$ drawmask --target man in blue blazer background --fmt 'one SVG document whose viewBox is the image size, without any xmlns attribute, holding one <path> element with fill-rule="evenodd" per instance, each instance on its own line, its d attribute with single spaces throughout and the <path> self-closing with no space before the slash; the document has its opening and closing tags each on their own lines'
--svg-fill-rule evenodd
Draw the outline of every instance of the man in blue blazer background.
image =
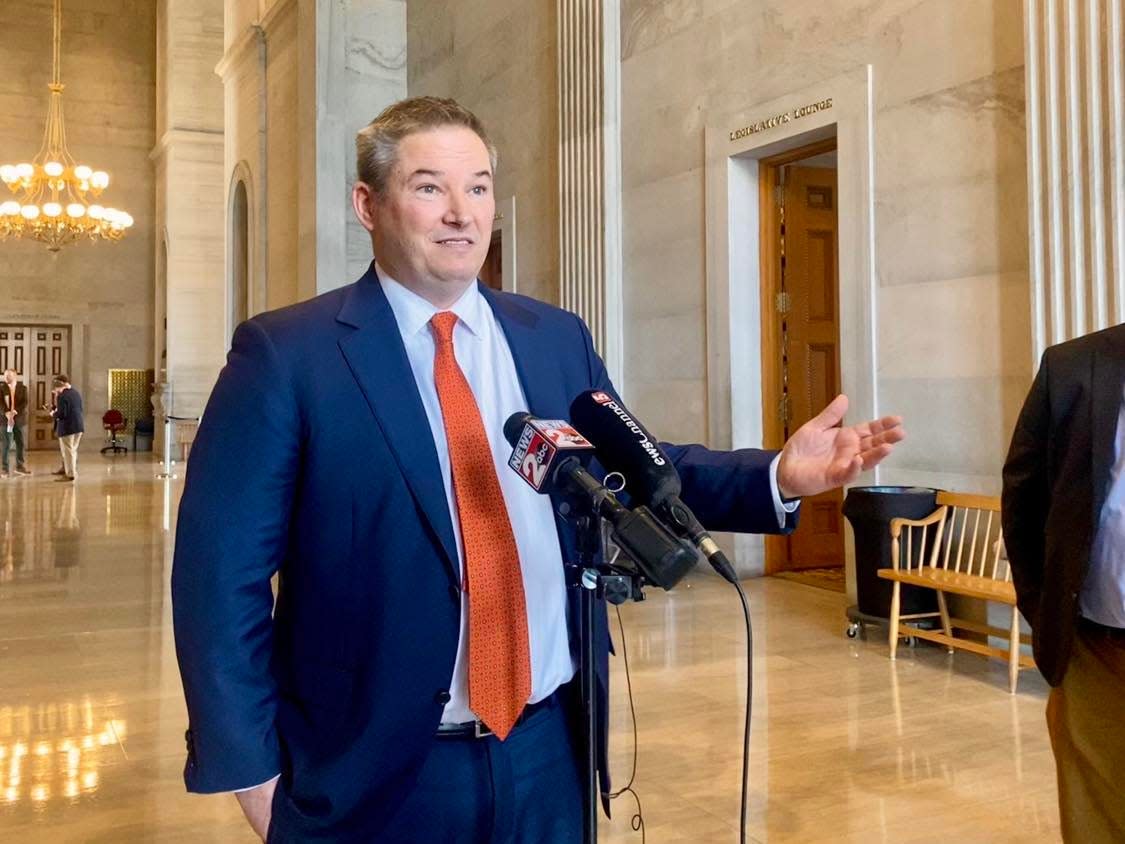
<svg viewBox="0 0 1125 844">
<path fill-rule="evenodd" d="M 525 297 L 488 290 L 477 282 L 493 221 L 495 153 L 478 119 L 451 100 L 415 98 L 391 106 L 359 134 L 353 208 L 372 238 L 375 262 L 357 283 L 240 325 L 194 443 L 179 515 L 172 583 L 175 635 L 189 717 L 185 779 L 190 792 L 235 792 L 254 830 L 266 841 L 569 842 L 580 840 L 582 805 L 572 685 L 578 646 L 562 563 L 573 556 L 574 536 L 552 507 L 509 469 L 502 422 L 515 411 L 566 419 L 571 401 L 584 390 L 614 391 L 584 323 L 573 314 Z M 842 395 L 777 453 L 665 445 L 683 480 L 685 501 L 711 531 L 780 532 L 795 526 L 796 499 L 848 482 L 884 458 L 903 435 L 897 417 L 840 428 L 848 402 Z M 596 623 L 600 707 L 605 715 L 609 639 L 604 612 Z M 504 630 L 489 646 L 511 656 L 485 661 L 474 647 L 498 626 Z M 486 700 L 514 697 L 510 718 L 482 716 Z M 483 500 L 503 503 L 485 525 L 479 517 Z M 487 588 L 511 594 L 496 603 Z"/>
</svg>

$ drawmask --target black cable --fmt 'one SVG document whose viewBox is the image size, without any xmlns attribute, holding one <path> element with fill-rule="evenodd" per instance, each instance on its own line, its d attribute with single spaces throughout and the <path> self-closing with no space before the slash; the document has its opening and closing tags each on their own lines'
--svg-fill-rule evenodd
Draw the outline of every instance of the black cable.
<svg viewBox="0 0 1125 844">
<path fill-rule="evenodd" d="M 646 841 L 646 836 L 641 802 L 638 794 L 632 787 L 636 777 L 639 745 L 637 721 L 631 683 L 631 677 L 620 606 L 615 606 L 620 634 L 620 639 L 624 663 L 633 734 L 633 753 L 632 768 L 628 782 L 620 789 L 607 795 L 610 800 L 614 800 L 626 793 L 630 793 L 637 804 L 637 809 L 631 820 L 631 826 L 634 831 L 641 831 L 642 844 Z"/>
<path fill-rule="evenodd" d="M 749 764 L 753 686 L 753 635 L 750 609 L 747 598 L 740 583 L 736 580 L 733 584 L 739 594 L 745 618 L 747 647 L 746 652 L 747 663 L 746 670 L 747 683 L 743 749 L 743 759 L 740 812 L 740 843 L 747 844 L 747 813 L 749 774 Z"/>
</svg>

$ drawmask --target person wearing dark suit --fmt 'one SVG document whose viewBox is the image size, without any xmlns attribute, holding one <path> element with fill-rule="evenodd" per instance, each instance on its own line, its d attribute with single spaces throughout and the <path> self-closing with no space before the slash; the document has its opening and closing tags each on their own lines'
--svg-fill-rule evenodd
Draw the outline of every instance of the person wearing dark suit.
<svg viewBox="0 0 1125 844">
<path fill-rule="evenodd" d="M 55 395 L 55 406 L 51 411 L 63 461 L 63 475 L 56 479 L 61 482 L 74 482 L 77 476 L 78 448 L 84 432 L 84 411 L 82 397 L 78 390 L 73 387 L 65 374 L 57 374 L 53 380 L 53 391 Z"/>
<path fill-rule="evenodd" d="M 1125 766 L 1125 725 L 1121 700 L 1125 700 L 1125 325 L 1047 348 L 1018 420 L 1003 471 L 1002 520 L 1004 537 L 1021 612 L 1031 626 L 1036 664 L 1052 687 L 1047 706 L 1047 720 L 1056 761 L 1063 837 L 1068 842 L 1125 842 L 1125 799 L 1118 779 Z"/>
<path fill-rule="evenodd" d="M 172 586 L 176 646 L 188 710 L 186 785 L 193 792 L 235 792 L 252 827 L 266 841 L 573 842 L 581 837 L 582 796 L 575 736 L 576 605 L 565 586 L 563 563 L 574 558 L 575 537 L 546 496 L 539 496 L 508 468 L 503 423 L 513 411 L 565 419 L 571 400 L 587 389 L 614 390 L 584 323 L 571 313 L 525 297 L 489 290 L 477 282 L 494 218 L 494 152 L 478 119 L 451 100 L 417 98 L 392 105 L 359 134 L 353 206 L 371 236 L 376 261 L 355 284 L 242 323 L 201 420 L 179 509 Z M 848 404 L 842 396 L 778 453 L 749 450 L 722 453 L 697 446 L 666 446 L 684 481 L 684 499 L 709 529 L 778 532 L 795 525 L 795 499 L 846 481 L 883 459 L 903 435 L 897 417 L 853 427 L 836 427 Z M 606 714 L 609 637 L 604 606 L 595 622 L 599 709 Z M 604 731 L 599 739 L 602 785 L 606 784 Z M 270 577 L 279 574 L 275 603 Z"/>
<path fill-rule="evenodd" d="M 7 478 L 10 473 L 10 453 L 14 446 L 16 457 L 15 474 L 20 475 L 30 475 L 26 462 L 28 411 L 28 390 L 26 385 L 20 382 L 16 370 L 9 368 L 3 374 L 3 379 L 0 383 L 0 411 L 4 414 L 0 418 L 0 441 L 2 456 L 2 466 L 0 466 L 0 478 Z"/>
</svg>

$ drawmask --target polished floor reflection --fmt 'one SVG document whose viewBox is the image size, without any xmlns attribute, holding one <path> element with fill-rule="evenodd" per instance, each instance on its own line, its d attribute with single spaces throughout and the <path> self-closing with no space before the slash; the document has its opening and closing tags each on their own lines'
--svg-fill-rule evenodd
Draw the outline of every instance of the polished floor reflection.
<svg viewBox="0 0 1125 844">
<path fill-rule="evenodd" d="M 49 459 L 38 460 L 34 477 L 0 480 L 0 840 L 13 842 L 254 841 L 232 798 L 187 796 L 182 785 L 185 717 L 171 635 L 168 593 L 172 535 L 163 526 L 177 504 L 182 480 L 160 481 L 155 464 L 141 457 L 84 457 L 83 475 L 74 486 L 53 481 Z M 750 835 L 758 841 L 1019 842 L 1058 840 L 1052 763 L 1043 718 L 1045 685 L 1032 673 L 1021 679 L 1019 696 L 1007 695 L 1005 666 L 929 647 L 901 651 L 898 664 L 889 663 L 881 638 L 858 643 L 844 638 L 843 596 L 797 583 L 760 579 L 747 584 L 755 614 L 755 697 Z M 701 575 L 669 596 L 653 590 L 647 602 L 622 608 L 641 738 L 637 783 L 650 842 L 735 842 L 740 769 L 743 630 L 737 597 L 715 578 Z M 625 784 L 632 753 L 626 686 L 616 659 L 613 754 L 617 788 Z M 614 803 L 614 820 L 603 824 L 601 841 L 640 842 L 630 825 L 635 806 L 627 795 Z"/>
</svg>

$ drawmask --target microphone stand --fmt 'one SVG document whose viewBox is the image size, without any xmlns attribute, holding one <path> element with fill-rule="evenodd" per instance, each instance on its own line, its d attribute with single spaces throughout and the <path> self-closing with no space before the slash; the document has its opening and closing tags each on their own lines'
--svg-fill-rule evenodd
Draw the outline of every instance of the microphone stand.
<svg viewBox="0 0 1125 844">
<path fill-rule="evenodd" d="M 628 600 L 644 601 L 644 577 L 636 571 L 598 561 L 601 545 L 601 520 L 589 506 L 574 507 L 573 502 L 564 502 L 559 509 L 560 514 L 576 527 L 576 562 L 567 566 L 567 586 L 579 589 L 580 611 L 580 691 L 583 716 L 583 736 L 585 757 L 583 815 L 583 844 L 596 844 L 598 837 L 597 741 L 598 737 L 597 686 L 595 635 L 596 614 L 599 599 L 618 606 Z"/>
</svg>

